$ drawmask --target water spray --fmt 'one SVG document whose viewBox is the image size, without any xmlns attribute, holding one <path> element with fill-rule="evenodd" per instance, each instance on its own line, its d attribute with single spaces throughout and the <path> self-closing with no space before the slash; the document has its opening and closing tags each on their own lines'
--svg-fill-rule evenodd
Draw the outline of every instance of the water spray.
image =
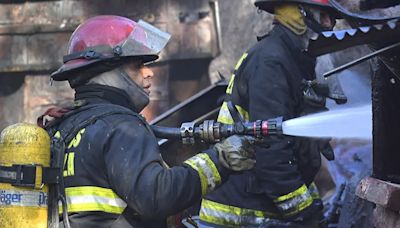
<svg viewBox="0 0 400 228">
<path fill-rule="evenodd" d="M 282 124 L 283 134 L 287 135 L 324 138 L 334 137 L 332 138 L 353 138 L 365 140 L 372 140 L 372 109 L 371 105 L 367 105 L 363 106 L 335 110 L 313 114 L 285 121 Z"/>
</svg>

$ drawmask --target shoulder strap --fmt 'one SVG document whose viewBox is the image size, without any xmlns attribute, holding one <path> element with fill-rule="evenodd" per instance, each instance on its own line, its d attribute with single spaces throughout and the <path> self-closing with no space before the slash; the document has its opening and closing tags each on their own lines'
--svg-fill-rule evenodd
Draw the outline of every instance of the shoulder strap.
<svg viewBox="0 0 400 228">
<path fill-rule="evenodd" d="M 106 103 L 101 104 L 91 104 L 80 107 L 65 114 L 60 124 L 57 129 L 60 133 L 60 139 L 51 135 L 52 139 L 52 167 L 58 168 L 60 177 L 63 175 L 63 163 L 66 146 L 80 130 L 92 124 L 98 120 L 107 116 L 121 114 L 135 116 L 151 131 L 149 126 L 142 116 L 131 110 L 117 105 Z M 69 225 L 69 221 L 67 212 L 67 202 L 65 198 L 65 187 L 63 178 L 60 178 L 59 182 L 58 186 L 50 189 L 49 195 L 52 195 L 54 200 L 49 201 L 49 210 L 52 210 L 49 214 L 49 224 L 56 224 L 58 220 L 58 200 L 61 200 L 63 209 L 63 222 Z"/>
</svg>

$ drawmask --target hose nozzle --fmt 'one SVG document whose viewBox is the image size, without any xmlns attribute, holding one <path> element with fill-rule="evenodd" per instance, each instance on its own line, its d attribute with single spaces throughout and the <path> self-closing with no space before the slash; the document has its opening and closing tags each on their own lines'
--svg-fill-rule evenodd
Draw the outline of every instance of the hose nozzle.
<svg viewBox="0 0 400 228">
<path fill-rule="evenodd" d="M 276 118 L 270 119 L 266 121 L 267 123 L 267 135 L 274 135 L 281 136 L 283 134 L 282 125 L 283 121 L 283 117 L 278 117 Z"/>
<path fill-rule="evenodd" d="M 197 127 L 196 127 L 194 122 L 183 123 L 180 128 L 173 128 L 156 126 L 152 126 L 153 131 L 158 138 L 180 138 L 183 144 L 194 144 L 197 138 L 207 143 L 215 143 L 232 135 L 247 135 L 259 138 L 274 136 L 280 136 L 283 134 L 282 127 L 283 117 L 278 117 L 266 120 L 259 120 L 252 122 L 229 124 L 224 124 L 210 120 L 206 120 Z"/>
</svg>

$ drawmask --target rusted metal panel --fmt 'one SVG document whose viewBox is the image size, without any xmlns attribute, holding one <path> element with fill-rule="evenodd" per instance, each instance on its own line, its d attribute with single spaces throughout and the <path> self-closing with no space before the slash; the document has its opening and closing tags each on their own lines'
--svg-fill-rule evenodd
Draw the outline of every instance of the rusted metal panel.
<svg viewBox="0 0 400 228">
<path fill-rule="evenodd" d="M 24 76 L 19 74 L 20 75 L 10 75 L 10 77 L 0 77 L 0 131 L 7 126 L 22 121 L 24 117 L 24 114 L 22 110 L 24 97 L 23 90 Z"/>
<path fill-rule="evenodd" d="M 27 51 L 27 65 L 48 65 L 56 67 L 61 64 L 61 58 L 51 58 L 57 56 L 62 56 L 66 51 L 66 47 L 65 43 L 67 43 L 69 39 L 70 33 L 57 33 L 55 34 L 45 34 L 29 36 L 27 38 L 27 45 L 25 48 Z M 37 54 L 40 53 L 40 55 Z"/>
<path fill-rule="evenodd" d="M 0 36 L 0 44 L 2 47 L 0 50 L 0 56 L 2 60 L 0 63 L 0 72 L 6 72 L 41 71 L 50 71 L 58 67 L 61 63 L 61 57 L 65 52 L 65 43 L 67 43 L 69 38 L 70 33 L 58 33 L 54 34 L 44 34 L 29 36 Z"/>
<path fill-rule="evenodd" d="M 45 75 L 37 75 L 34 77 L 28 75 L 25 79 L 25 82 L 23 88 L 24 99 L 23 106 L 24 118 L 24 122 L 28 122 L 35 123 L 37 117 L 41 115 L 48 108 L 54 106 L 72 106 L 72 103 L 74 95 L 74 91 L 70 89 L 67 82 L 56 82 L 51 86 L 49 86 L 50 82 L 49 78 Z"/>
<path fill-rule="evenodd" d="M 140 1 L 118 0 L 114 1 L 96 0 L 90 0 L 82 1 L 73 0 L 69 1 L 27 2 L 19 4 L 2 4 L 0 8 L 0 56 L 3 56 L 0 66 L 0 72 L 47 71 L 56 69 L 56 63 L 60 63 L 67 44 L 67 38 L 79 23 L 92 16 L 102 14 L 112 14 L 126 16 L 136 20 L 142 18 L 171 33 L 173 37 L 163 54 L 161 60 L 166 61 L 175 59 L 211 58 L 218 53 L 218 49 L 212 12 L 207 0 L 158 0 Z"/>
<path fill-rule="evenodd" d="M 17 24 L 22 24 L 24 21 L 24 16 L 23 18 L 24 12 L 24 5 L 22 4 L 2 4 L 0 8 L 0 25 Z"/>
<path fill-rule="evenodd" d="M 27 51 L 25 47 L 27 46 L 26 40 L 25 37 L 15 36 L 0 36 L 0 45 L 1 43 L 0 54 L 1 58 L 0 65 L 1 69 L 10 68 L 11 68 L 16 71 L 19 71 L 21 66 L 26 65 L 27 63 Z"/>
<path fill-rule="evenodd" d="M 170 0 L 169 10 L 170 19 L 168 24 L 169 30 L 172 34 L 173 38 L 170 45 L 166 48 L 172 59 L 197 58 L 210 58 L 215 56 L 218 50 L 216 35 L 216 29 L 214 24 L 212 11 L 209 4 L 209 1 L 204 1 Z"/>
</svg>

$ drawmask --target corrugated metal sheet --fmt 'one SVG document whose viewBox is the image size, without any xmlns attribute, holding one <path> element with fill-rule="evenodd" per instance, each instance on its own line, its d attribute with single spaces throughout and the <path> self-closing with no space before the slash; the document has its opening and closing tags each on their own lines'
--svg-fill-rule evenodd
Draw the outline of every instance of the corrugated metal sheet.
<svg viewBox="0 0 400 228">
<path fill-rule="evenodd" d="M 397 19 L 380 24 L 369 26 L 364 26 L 356 28 L 350 29 L 341 30 L 324 32 L 314 39 L 310 41 L 308 49 L 308 53 L 314 56 L 318 56 L 329 53 L 338 51 L 359 45 L 366 44 L 384 42 L 389 44 L 390 43 L 400 39 L 400 21 Z"/>
</svg>

